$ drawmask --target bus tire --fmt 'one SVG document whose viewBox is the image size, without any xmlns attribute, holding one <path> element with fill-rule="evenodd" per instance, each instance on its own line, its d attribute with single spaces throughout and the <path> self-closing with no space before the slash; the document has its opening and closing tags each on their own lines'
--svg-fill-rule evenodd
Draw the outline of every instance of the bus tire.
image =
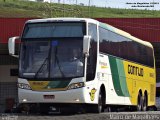
<svg viewBox="0 0 160 120">
<path fill-rule="evenodd" d="M 137 99 L 137 111 L 142 111 L 143 102 L 143 98 L 141 94 L 139 92 Z"/>
<path fill-rule="evenodd" d="M 144 95 L 143 100 L 142 111 L 147 111 L 148 104 L 147 106 L 148 103 L 147 102 L 147 97 L 148 96 Z"/>
<path fill-rule="evenodd" d="M 103 112 L 103 105 L 102 92 L 100 91 L 98 98 L 98 104 L 94 106 L 93 112 L 95 113 L 99 113 Z"/>
<path fill-rule="evenodd" d="M 105 112 L 112 112 L 111 107 L 112 106 L 108 106 L 105 108 Z"/>
</svg>

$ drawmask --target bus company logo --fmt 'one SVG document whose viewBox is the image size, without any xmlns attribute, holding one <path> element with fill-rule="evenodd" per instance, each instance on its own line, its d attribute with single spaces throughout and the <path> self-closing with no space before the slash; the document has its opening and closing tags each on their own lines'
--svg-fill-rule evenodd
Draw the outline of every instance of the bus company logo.
<svg viewBox="0 0 160 120">
<path fill-rule="evenodd" d="M 143 77 L 144 76 L 144 72 L 143 68 L 137 67 L 132 65 L 128 65 L 128 74 L 130 74 Z"/>
<path fill-rule="evenodd" d="M 105 68 L 107 68 L 107 63 L 100 61 L 99 64 L 100 64 L 102 69 Z"/>
<path fill-rule="evenodd" d="M 95 94 L 97 90 L 94 88 L 93 88 L 89 94 L 90 94 L 90 97 L 91 101 L 94 101 L 95 97 Z"/>
</svg>

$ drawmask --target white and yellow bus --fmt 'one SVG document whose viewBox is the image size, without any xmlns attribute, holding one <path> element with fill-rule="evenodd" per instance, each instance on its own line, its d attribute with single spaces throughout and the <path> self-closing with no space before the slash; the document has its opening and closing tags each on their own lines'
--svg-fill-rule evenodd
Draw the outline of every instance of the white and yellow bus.
<svg viewBox="0 0 160 120">
<path fill-rule="evenodd" d="M 50 19 L 40 19 L 30 20 L 26 22 L 23 33 L 20 38 L 21 42 L 21 46 L 19 56 L 19 67 L 18 90 L 19 103 L 22 104 L 31 105 L 36 104 L 43 112 L 48 110 L 50 106 L 61 109 L 66 108 L 70 110 L 72 107 L 81 108 L 94 112 L 103 112 L 105 108 L 110 111 L 110 109 L 121 106 L 136 107 L 138 111 L 146 111 L 148 107 L 155 106 L 156 81 L 155 64 L 154 54 L 152 45 L 148 42 L 143 41 L 130 35 L 130 34 L 118 29 L 107 24 L 102 23 L 96 20 L 84 18 L 52 18 Z M 9 53 L 13 56 L 15 56 L 15 40 L 20 37 L 14 37 L 9 39 Z"/>
</svg>

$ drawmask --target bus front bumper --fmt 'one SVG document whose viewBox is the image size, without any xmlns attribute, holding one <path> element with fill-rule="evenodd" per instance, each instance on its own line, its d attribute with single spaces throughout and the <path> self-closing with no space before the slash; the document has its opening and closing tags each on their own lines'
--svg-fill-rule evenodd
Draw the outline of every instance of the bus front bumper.
<svg viewBox="0 0 160 120">
<path fill-rule="evenodd" d="M 83 88 L 74 89 L 62 91 L 43 92 L 41 91 L 35 91 L 23 89 L 18 88 L 19 103 L 86 103 L 85 98 L 85 94 L 84 96 L 85 91 L 85 87 Z"/>
</svg>

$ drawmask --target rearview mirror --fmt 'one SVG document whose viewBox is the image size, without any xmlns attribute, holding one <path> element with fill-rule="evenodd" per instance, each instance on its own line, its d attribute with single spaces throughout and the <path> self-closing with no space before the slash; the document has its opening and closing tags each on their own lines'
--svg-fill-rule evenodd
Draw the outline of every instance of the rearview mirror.
<svg viewBox="0 0 160 120">
<path fill-rule="evenodd" d="M 15 43 L 17 42 L 15 42 L 18 38 L 19 40 L 19 36 L 15 36 L 17 37 L 13 37 L 9 38 L 8 43 L 9 54 L 14 57 L 18 57 L 18 55 L 15 55 Z"/>
<path fill-rule="evenodd" d="M 83 41 L 83 53 L 87 56 L 89 56 L 89 52 L 90 44 L 91 36 L 84 36 Z"/>
</svg>

